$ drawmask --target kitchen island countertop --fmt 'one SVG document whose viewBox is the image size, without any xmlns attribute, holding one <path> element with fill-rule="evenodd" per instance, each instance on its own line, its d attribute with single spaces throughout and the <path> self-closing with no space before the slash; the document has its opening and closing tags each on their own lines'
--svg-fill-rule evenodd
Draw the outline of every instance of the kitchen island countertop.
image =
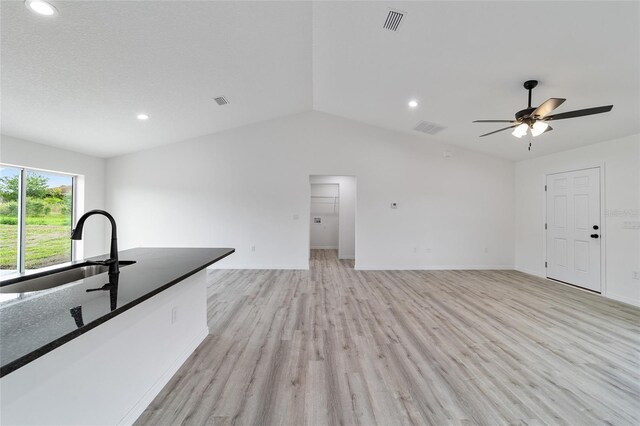
<svg viewBox="0 0 640 426">
<path fill-rule="evenodd" d="M 190 276 L 233 253 L 233 248 L 136 248 L 119 252 L 120 261 L 131 260 L 137 262 L 121 268 L 117 276 L 111 277 L 106 273 L 96 275 L 51 289 L 27 293 L 3 294 L 5 300 L 0 302 L 0 377 L 4 376 L 161 292 L 179 283 Z M 99 256 L 87 260 L 102 260 L 107 256 Z"/>
</svg>

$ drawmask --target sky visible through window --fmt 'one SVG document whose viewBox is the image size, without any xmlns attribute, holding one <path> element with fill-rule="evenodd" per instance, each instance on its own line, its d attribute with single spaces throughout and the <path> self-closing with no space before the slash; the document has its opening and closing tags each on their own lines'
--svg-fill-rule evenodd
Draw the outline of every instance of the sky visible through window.
<svg viewBox="0 0 640 426">
<path fill-rule="evenodd" d="M 41 174 L 46 175 L 48 179 L 48 187 L 53 188 L 58 187 L 64 185 L 69 185 L 70 183 L 71 176 L 65 175 L 55 174 L 43 172 L 35 172 Z M 11 177 L 19 175 L 19 169 L 10 167 L 2 167 L 0 170 L 0 178 L 5 177 Z"/>
</svg>

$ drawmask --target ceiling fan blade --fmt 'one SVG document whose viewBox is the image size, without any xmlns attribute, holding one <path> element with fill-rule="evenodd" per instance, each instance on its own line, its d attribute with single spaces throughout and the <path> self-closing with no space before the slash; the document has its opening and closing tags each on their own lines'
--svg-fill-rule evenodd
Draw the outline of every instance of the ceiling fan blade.
<svg viewBox="0 0 640 426">
<path fill-rule="evenodd" d="M 513 120 L 474 120 L 473 123 L 514 123 L 517 121 Z"/>
<path fill-rule="evenodd" d="M 507 127 L 481 135 L 478 137 L 482 137 L 490 135 L 496 133 L 506 130 L 516 127 L 520 125 L 520 123 Z"/>
<path fill-rule="evenodd" d="M 567 100 L 563 98 L 550 98 L 535 109 L 530 115 L 532 117 L 537 116 L 537 118 L 544 118 L 555 109 L 559 107 L 563 103 Z"/>
<path fill-rule="evenodd" d="M 571 111 L 552 115 L 545 117 L 544 120 L 547 121 L 564 119 L 580 117 L 608 112 L 612 110 L 613 105 L 609 105 L 607 106 L 603 106 Z"/>
</svg>

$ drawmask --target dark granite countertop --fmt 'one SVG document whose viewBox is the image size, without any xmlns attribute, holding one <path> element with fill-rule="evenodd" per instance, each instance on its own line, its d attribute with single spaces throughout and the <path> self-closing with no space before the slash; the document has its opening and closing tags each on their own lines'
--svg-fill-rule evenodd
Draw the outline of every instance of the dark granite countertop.
<svg viewBox="0 0 640 426">
<path fill-rule="evenodd" d="M 131 260 L 137 262 L 121 268 L 119 274 L 112 277 L 104 273 L 50 289 L 26 293 L 3 294 L 5 300 L 0 301 L 0 377 L 4 376 L 151 297 L 174 285 L 234 252 L 233 248 L 138 248 L 119 252 L 120 261 Z M 86 289 L 98 289 L 110 282 L 104 289 L 87 293 Z M 88 260 L 104 260 L 107 256 L 99 256 Z"/>
</svg>

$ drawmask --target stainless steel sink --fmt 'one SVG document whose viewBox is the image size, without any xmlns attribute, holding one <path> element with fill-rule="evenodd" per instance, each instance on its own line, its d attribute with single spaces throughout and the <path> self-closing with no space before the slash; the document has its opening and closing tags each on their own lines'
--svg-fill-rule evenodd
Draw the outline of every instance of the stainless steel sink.
<svg viewBox="0 0 640 426">
<path fill-rule="evenodd" d="M 24 293 L 44 290 L 67 284 L 99 274 L 105 273 L 109 270 L 109 266 L 81 263 L 69 267 L 62 270 L 56 270 L 41 274 L 37 274 L 31 277 L 26 276 L 11 280 L 5 284 L 0 283 L 0 293 Z M 120 261 L 118 266 L 123 267 L 136 262 L 133 261 Z"/>
</svg>

